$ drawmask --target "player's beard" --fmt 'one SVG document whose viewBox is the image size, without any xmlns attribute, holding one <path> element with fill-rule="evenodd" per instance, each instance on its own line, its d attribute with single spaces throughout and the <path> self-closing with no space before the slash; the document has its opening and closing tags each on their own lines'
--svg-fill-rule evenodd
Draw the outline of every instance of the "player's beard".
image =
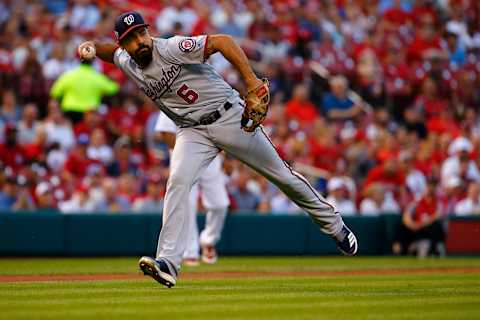
<svg viewBox="0 0 480 320">
<path fill-rule="evenodd" d="M 134 56 L 133 57 L 137 64 L 142 68 L 144 68 L 149 65 L 152 60 L 152 48 L 147 45 L 142 45 L 139 46 L 139 47 L 136 51 Z"/>
</svg>

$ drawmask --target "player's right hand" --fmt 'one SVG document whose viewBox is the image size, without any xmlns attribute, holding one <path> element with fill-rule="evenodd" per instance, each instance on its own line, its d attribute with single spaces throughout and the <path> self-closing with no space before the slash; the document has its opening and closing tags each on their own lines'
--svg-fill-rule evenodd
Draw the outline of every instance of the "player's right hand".
<svg viewBox="0 0 480 320">
<path fill-rule="evenodd" d="M 79 45 L 78 50 L 78 54 L 80 58 L 80 60 L 85 61 L 90 61 L 94 59 L 96 55 L 96 53 L 95 44 L 91 41 L 86 41 Z"/>
</svg>

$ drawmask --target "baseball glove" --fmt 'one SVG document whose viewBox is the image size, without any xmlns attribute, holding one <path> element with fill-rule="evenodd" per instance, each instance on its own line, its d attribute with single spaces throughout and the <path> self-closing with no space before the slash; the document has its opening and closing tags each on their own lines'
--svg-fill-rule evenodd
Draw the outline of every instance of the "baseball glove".
<svg viewBox="0 0 480 320">
<path fill-rule="evenodd" d="M 269 84 L 268 79 L 262 79 L 263 84 L 252 90 L 248 92 L 245 98 L 246 105 L 242 116 L 241 123 L 242 129 L 247 132 L 252 132 L 263 122 L 266 117 L 268 110 L 268 106 L 270 101 Z"/>
</svg>

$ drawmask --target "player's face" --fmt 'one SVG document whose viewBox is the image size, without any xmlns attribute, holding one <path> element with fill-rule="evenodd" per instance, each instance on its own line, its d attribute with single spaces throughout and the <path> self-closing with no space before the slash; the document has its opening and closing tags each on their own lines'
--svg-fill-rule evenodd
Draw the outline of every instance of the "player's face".
<svg viewBox="0 0 480 320">
<path fill-rule="evenodd" d="M 129 33 L 121 40 L 120 45 L 124 48 L 140 67 L 145 67 L 151 62 L 152 58 L 153 43 L 152 39 L 149 34 L 147 28 L 142 27 L 136 29 Z"/>
</svg>

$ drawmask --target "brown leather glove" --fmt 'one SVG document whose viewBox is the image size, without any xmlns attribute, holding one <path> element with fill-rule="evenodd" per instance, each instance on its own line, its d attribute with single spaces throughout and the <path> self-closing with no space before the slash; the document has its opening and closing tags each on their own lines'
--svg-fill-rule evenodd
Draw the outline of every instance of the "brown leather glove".
<svg viewBox="0 0 480 320">
<path fill-rule="evenodd" d="M 262 79 L 263 84 L 252 90 L 248 92 L 245 98 L 245 108 L 242 116 L 241 123 L 242 129 L 247 132 L 252 132 L 263 122 L 266 117 L 268 111 L 268 107 L 270 100 L 269 83 L 268 79 Z"/>
</svg>

